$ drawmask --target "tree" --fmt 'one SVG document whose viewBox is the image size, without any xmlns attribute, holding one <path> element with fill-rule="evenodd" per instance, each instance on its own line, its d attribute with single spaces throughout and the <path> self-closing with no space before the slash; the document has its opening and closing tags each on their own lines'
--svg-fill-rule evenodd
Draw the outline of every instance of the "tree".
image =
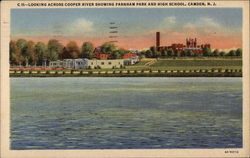
<svg viewBox="0 0 250 158">
<path fill-rule="evenodd" d="M 204 47 L 203 50 L 203 56 L 211 56 L 211 49 L 208 47 Z"/>
<path fill-rule="evenodd" d="M 152 57 L 156 58 L 160 56 L 162 54 L 157 50 L 156 46 L 151 46 L 150 49 L 152 53 Z"/>
<path fill-rule="evenodd" d="M 242 48 L 238 48 L 236 51 L 236 56 L 242 56 Z"/>
<path fill-rule="evenodd" d="M 172 49 L 168 49 L 167 52 L 168 56 L 172 57 L 173 55 L 174 57 L 174 51 Z"/>
<path fill-rule="evenodd" d="M 166 57 L 167 55 L 167 49 L 166 51 L 165 49 L 161 51 L 161 55 L 162 57 Z"/>
<path fill-rule="evenodd" d="M 37 63 L 38 65 L 42 65 L 43 61 L 47 59 L 48 55 L 47 54 L 47 47 L 44 43 L 40 42 L 38 42 L 35 46 L 35 51 L 37 58 Z"/>
<path fill-rule="evenodd" d="M 70 59 L 71 58 L 69 53 L 66 48 L 67 47 L 63 47 L 62 54 L 62 59 Z"/>
<path fill-rule="evenodd" d="M 101 46 L 101 51 L 105 53 L 110 53 L 116 50 L 117 49 L 115 45 L 114 44 L 110 42 L 107 42 L 102 45 Z"/>
<path fill-rule="evenodd" d="M 121 56 L 119 52 L 120 51 L 113 51 L 110 56 L 109 58 L 112 59 L 117 59 L 121 58 Z"/>
<path fill-rule="evenodd" d="M 70 58 L 71 58 L 75 59 L 79 57 L 80 51 L 80 50 L 75 41 L 70 41 L 66 46 L 66 50 L 68 51 Z"/>
<path fill-rule="evenodd" d="M 181 53 L 181 56 L 188 56 L 188 53 L 190 52 L 186 52 L 184 49 Z"/>
<path fill-rule="evenodd" d="M 141 50 L 143 51 L 138 52 L 138 56 L 141 58 L 145 58 L 146 51 L 145 50 Z"/>
<path fill-rule="evenodd" d="M 152 51 L 151 50 L 147 50 L 145 53 L 145 55 L 147 58 L 151 58 L 153 55 Z"/>
<path fill-rule="evenodd" d="M 120 57 L 124 56 L 124 54 L 128 52 L 128 50 L 121 48 L 119 49 L 118 50 L 118 51 L 120 55 Z"/>
<path fill-rule="evenodd" d="M 230 50 L 228 54 L 226 55 L 231 56 L 236 56 L 236 51 L 234 50 Z"/>
<path fill-rule="evenodd" d="M 18 39 L 20 40 L 17 40 L 16 44 L 18 48 L 20 51 L 19 65 L 24 64 L 25 61 L 26 65 L 28 64 L 28 60 L 26 59 L 28 59 L 27 44 L 28 44 L 26 40 L 22 39 Z"/>
<path fill-rule="evenodd" d="M 37 62 L 37 57 L 35 53 L 35 43 L 32 41 L 28 41 L 27 46 L 27 52 L 28 56 L 27 57 L 28 59 L 28 63 L 32 65 L 35 65 Z"/>
<path fill-rule="evenodd" d="M 9 56 L 10 64 L 12 65 L 16 65 L 21 64 L 20 62 L 21 54 L 20 50 L 17 46 L 16 41 L 11 40 L 9 44 Z"/>
<path fill-rule="evenodd" d="M 93 54 L 94 48 L 94 47 L 92 43 L 90 42 L 86 42 L 82 44 L 81 55 L 81 57 L 91 59 L 94 57 L 94 52 Z"/>
<path fill-rule="evenodd" d="M 62 55 L 62 51 L 63 47 L 59 42 L 58 40 L 52 39 L 50 41 L 49 39 L 48 46 L 48 59 L 49 61 L 58 60 L 59 56 L 61 59 Z"/>
<path fill-rule="evenodd" d="M 214 55 L 212 56 L 217 56 L 215 57 L 219 56 L 219 50 L 217 49 L 215 49 L 212 54 Z"/>
<path fill-rule="evenodd" d="M 225 56 L 226 53 L 223 51 L 222 51 L 218 54 L 221 56 Z"/>
<path fill-rule="evenodd" d="M 187 56 L 191 57 L 196 55 L 195 54 L 192 50 L 191 50 L 187 52 Z"/>
<path fill-rule="evenodd" d="M 175 49 L 174 54 L 175 57 L 179 57 L 180 55 L 180 54 L 177 49 L 176 51 Z"/>
</svg>

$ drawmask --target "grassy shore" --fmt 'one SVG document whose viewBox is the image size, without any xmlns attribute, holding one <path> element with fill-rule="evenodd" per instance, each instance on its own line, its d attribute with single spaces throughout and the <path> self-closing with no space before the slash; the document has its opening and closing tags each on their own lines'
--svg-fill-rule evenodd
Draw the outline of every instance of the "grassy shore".
<svg viewBox="0 0 250 158">
<path fill-rule="evenodd" d="M 43 71 L 20 71 L 11 72 L 10 75 L 12 77 L 74 77 L 126 77 L 241 77 L 242 75 L 242 70 L 240 69 L 225 69 L 227 70 L 215 69 L 209 70 L 205 69 L 201 69 L 199 70 L 157 70 L 159 71 L 152 70 L 148 71 L 148 70 L 143 71 L 135 70 L 124 70 L 120 71 L 116 70 L 112 71 L 79 71 L 75 70 L 69 71 L 55 71 L 51 70 Z"/>
<path fill-rule="evenodd" d="M 241 58 L 192 58 L 194 59 L 186 58 L 165 58 L 163 59 L 143 59 L 138 63 L 132 66 L 126 66 L 126 68 L 120 69 L 92 69 L 66 70 L 18 70 L 10 71 L 10 76 L 13 77 L 64 77 L 71 76 L 94 77 L 155 77 L 216 77 L 242 77 L 242 62 Z"/>
</svg>

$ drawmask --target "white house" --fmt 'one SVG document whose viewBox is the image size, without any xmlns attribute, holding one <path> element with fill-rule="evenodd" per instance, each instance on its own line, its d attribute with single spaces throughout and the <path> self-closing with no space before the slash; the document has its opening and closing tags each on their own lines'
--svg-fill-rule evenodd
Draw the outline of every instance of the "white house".
<svg viewBox="0 0 250 158">
<path fill-rule="evenodd" d="M 63 61 L 58 60 L 56 61 L 50 61 L 49 63 L 49 67 L 56 68 L 62 68 L 63 66 Z"/>
<path fill-rule="evenodd" d="M 135 56 L 133 57 L 128 59 L 124 59 L 124 64 L 127 65 L 133 65 L 140 61 L 139 56 Z"/>
<path fill-rule="evenodd" d="M 88 68 L 88 59 L 82 58 L 84 59 L 64 59 L 63 62 L 63 68 L 67 68 L 80 69 L 84 69 Z"/>
<path fill-rule="evenodd" d="M 59 60 L 50 62 L 49 65 L 52 68 L 61 68 L 80 69 L 85 69 L 89 68 L 93 69 L 98 68 L 121 68 L 125 66 L 123 65 L 133 65 L 138 62 L 139 62 L 139 58 L 140 57 L 136 56 L 128 59 L 120 59 L 106 60 L 102 60 L 94 59 L 90 60 L 85 58 L 73 59 L 65 59 L 62 61 Z"/>
<path fill-rule="evenodd" d="M 120 68 L 124 66 L 124 59 L 106 60 L 99 60 L 95 59 L 91 60 L 84 58 L 82 59 L 65 59 L 62 61 L 59 60 L 55 61 L 51 61 L 49 65 L 50 65 L 51 68 L 65 68 L 78 69 L 82 69 L 93 68 L 91 69 L 98 68 Z"/>
<path fill-rule="evenodd" d="M 120 68 L 124 66 L 124 59 L 120 59 L 108 60 L 99 60 L 93 59 L 95 60 L 88 60 L 88 67 L 91 68 Z"/>
</svg>

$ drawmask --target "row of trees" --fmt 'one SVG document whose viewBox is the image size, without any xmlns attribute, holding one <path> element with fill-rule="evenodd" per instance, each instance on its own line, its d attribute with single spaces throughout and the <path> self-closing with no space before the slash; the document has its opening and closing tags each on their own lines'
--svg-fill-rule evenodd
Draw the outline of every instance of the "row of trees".
<svg viewBox="0 0 250 158">
<path fill-rule="evenodd" d="M 75 41 L 71 41 L 65 46 L 61 44 L 58 40 L 53 39 L 49 40 L 47 44 L 40 42 L 36 43 L 32 41 L 28 41 L 24 39 L 20 39 L 16 41 L 11 40 L 9 45 L 10 55 L 10 65 L 41 65 L 45 61 L 53 61 L 57 60 L 81 58 L 86 58 L 91 59 L 95 57 L 94 50 L 94 45 L 90 42 L 84 42 L 79 49 L 79 47 Z M 138 52 L 137 52 L 140 57 L 156 58 L 161 57 L 170 57 L 189 56 L 193 57 L 194 56 L 216 56 L 214 57 L 223 56 L 242 56 L 242 49 L 240 48 L 227 52 L 216 49 L 213 51 L 207 47 L 203 49 L 202 54 L 198 54 L 191 51 L 184 51 L 180 52 L 170 49 L 166 49 L 159 52 L 156 47 L 152 46 L 150 49 Z M 100 46 L 100 51 L 106 53 L 110 54 L 109 59 L 117 59 L 121 58 L 128 50 L 118 48 L 112 43 L 107 42 Z"/>
<path fill-rule="evenodd" d="M 41 42 L 36 43 L 32 41 L 28 41 L 24 39 L 20 39 L 16 41 L 12 40 L 11 40 L 9 45 L 10 55 L 10 64 L 13 65 L 41 65 L 45 61 L 53 61 L 57 60 L 81 58 L 86 58 L 90 59 L 94 58 L 94 45 L 90 42 L 84 42 L 81 47 L 80 49 L 75 41 L 71 41 L 65 46 L 62 45 L 58 40 L 52 39 L 48 41 L 47 45 Z M 124 53 L 128 51 L 124 49 L 118 49 L 113 43 L 109 43 L 107 42 L 100 46 L 101 52 L 110 53 L 110 58 L 113 59 L 121 58 Z"/>
<path fill-rule="evenodd" d="M 140 55 L 149 58 L 166 57 L 178 57 L 183 56 L 181 57 L 189 56 L 187 57 L 203 56 L 207 56 L 205 57 L 212 56 L 216 57 L 223 56 L 242 56 L 242 50 L 243 49 L 239 48 L 235 50 L 230 50 L 229 52 L 221 51 L 217 50 L 219 49 L 215 49 L 213 52 L 210 48 L 204 47 L 201 54 L 194 53 L 191 49 L 191 51 L 187 51 L 183 50 L 181 52 L 175 51 L 172 49 L 166 49 L 161 51 L 157 51 L 157 49 L 155 46 L 151 46 L 149 50 L 143 51 L 140 52 Z"/>
</svg>

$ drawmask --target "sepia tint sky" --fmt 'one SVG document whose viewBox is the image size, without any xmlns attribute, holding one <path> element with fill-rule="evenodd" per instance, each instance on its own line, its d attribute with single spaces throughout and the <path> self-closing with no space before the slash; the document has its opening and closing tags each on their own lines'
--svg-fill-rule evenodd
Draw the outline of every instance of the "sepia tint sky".
<svg viewBox="0 0 250 158">
<path fill-rule="evenodd" d="M 117 46 L 129 49 L 143 49 L 155 45 L 155 31 L 161 31 L 161 45 L 170 45 L 173 43 L 185 43 L 186 37 L 197 38 L 199 44 L 210 43 L 213 49 L 228 49 L 242 47 L 242 8 L 153 8 L 76 8 L 73 9 L 11 9 L 11 39 L 16 39 L 23 38 L 28 40 L 32 40 L 36 42 L 40 41 L 45 43 L 50 39 L 58 39 L 61 43 L 65 44 L 71 40 L 76 41 L 80 47 L 83 42 L 89 41 L 93 42 L 95 46 L 98 46 L 105 42 L 110 41 L 109 36 L 110 26 L 117 26 L 118 34 L 116 40 L 118 41 Z M 116 24 L 110 24 L 110 22 L 114 22 Z"/>
</svg>

